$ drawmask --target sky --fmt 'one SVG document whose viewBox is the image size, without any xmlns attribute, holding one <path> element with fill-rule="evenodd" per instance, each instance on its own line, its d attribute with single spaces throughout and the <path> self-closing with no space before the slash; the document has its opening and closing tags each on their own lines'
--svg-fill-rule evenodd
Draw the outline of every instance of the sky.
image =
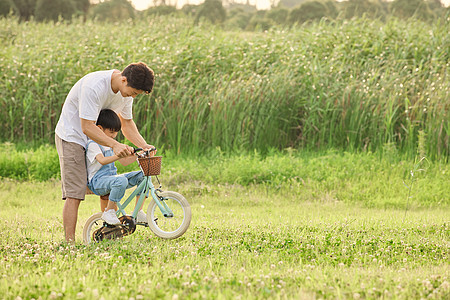
<svg viewBox="0 0 450 300">
<path fill-rule="evenodd" d="M 148 8 L 153 2 L 154 4 L 154 0 L 131 0 L 134 6 L 137 10 L 144 10 Z M 256 3 L 257 10 L 258 9 L 268 9 L 270 6 L 270 1 L 268 0 L 249 0 L 250 4 L 254 5 Z M 178 3 L 178 7 L 180 7 L 185 4 L 184 3 L 188 2 L 191 4 L 198 4 L 204 2 L 204 0 L 166 0 L 166 3 L 174 3 L 172 4 Z M 441 0 L 441 1 L 445 6 L 449 6 L 450 4 L 450 0 Z M 244 3 L 248 2 L 246 0 L 242 0 L 243 4 Z"/>
<path fill-rule="evenodd" d="M 148 8 L 155 1 L 153 0 L 131 0 L 136 10 L 144 10 Z M 203 0 L 166 0 L 166 3 L 173 5 L 177 3 L 178 3 L 177 7 L 182 7 L 185 3 L 194 4 L 199 4 L 205 1 Z M 251 5 L 255 5 L 256 2 L 256 5 L 257 9 L 267 9 L 271 6 L 269 0 L 249 0 L 249 1 Z M 245 3 L 248 1 L 244 0 L 240 0 L 243 2 L 241 3 Z M 235 1 L 238 2 L 239 0 Z"/>
</svg>

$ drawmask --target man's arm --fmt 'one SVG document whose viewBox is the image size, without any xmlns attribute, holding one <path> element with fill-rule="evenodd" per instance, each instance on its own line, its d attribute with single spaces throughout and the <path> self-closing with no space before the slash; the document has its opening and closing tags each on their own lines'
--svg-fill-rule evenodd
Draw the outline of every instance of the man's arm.
<svg viewBox="0 0 450 300">
<path fill-rule="evenodd" d="M 133 154 L 133 151 L 131 147 L 120 143 L 117 141 L 109 137 L 99 128 L 95 125 L 95 121 L 87 120 L 81 118 L 81 126 L 83 133 L 87 135 L 91 139 L 101 145 L 107 146 L 112 148 L 115 154 L 120 158 Z"/>
<path fill-rule="evenodd" d="M 147 143 L 144 139 L 139 132 L 135 123 L 132 119 L 126 119 L 122 118 L 119 114 L 122 124 L 122 132 L 125 137 L 131 142 L 138 147 L 145 149 L 149 149 L 154 147 L 153 146 L 148 144 Z"/>
</svg>

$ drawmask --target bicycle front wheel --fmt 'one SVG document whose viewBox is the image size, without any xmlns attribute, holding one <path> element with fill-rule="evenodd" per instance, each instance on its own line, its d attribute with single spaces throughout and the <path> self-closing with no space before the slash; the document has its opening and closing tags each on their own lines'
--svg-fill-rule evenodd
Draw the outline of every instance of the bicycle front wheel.
<svg viewBox="0 0 450 300">
<path fill-rule="evenodd" d="M 148 225 L 154 234 L 161 238 L 168 239 L 174 239 L 179 237 L 185 233 L 189 226 L 191 219 L 191 209 L 189 204 L 185 198 L 180 194 L 169 190 L 158 195 L 164 199 L 160 201 L 165 203 L 173 213 L 173 216 L 164 216 L 153 198 L 151 201 L 147 210 L 147 215 Z"/>
</svg>

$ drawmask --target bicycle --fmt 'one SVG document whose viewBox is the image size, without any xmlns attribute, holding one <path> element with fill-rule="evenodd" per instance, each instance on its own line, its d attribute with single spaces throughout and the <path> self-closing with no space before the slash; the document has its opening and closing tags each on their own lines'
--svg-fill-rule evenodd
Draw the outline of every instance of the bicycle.
<svg viewBox="0 0 450 300">
<path fill-rule="evenodd" d="M 94 214 L 87 220 L 83 229 L 83 239 L 85 244 L 89 244 L 92 242 L 99 242 L 106 239 L 118 239 L 131 234 L 135 232 L 137 224 L 145 227 L 149 227 L 154 234 L 159 237 L 165 239 L 175 239 L 183 235 L 187 230 L 190 224 L 191 218 L 191 211 L 189 203 L 181 194 L 171 191 L 162 191 L 160 182 L 157 176 L 160 174 L 162 156 L 157 156 L 149 157 L 149 153 L 155 149 L 145 150 L 136 147 L 134 153 L 138 156 L 137 160 L 144 175 L 144 180 L 135 189 L 129 197 L 122 203 L 117 203 L 118 209 L 116 213 L 122 223 L 118 225 L 110 225 L 101 219 L 102 212 Z M 136 218 L 141 206 L 150 193 L 152 199 L 147 208 L 147 224 L 136 223 Z M 131 215 L 126 214 L 125 209 L 138 194 L 139 199 Z M 159 184 L 158 189 L 153 185 L 151 176 L 156 176 Z"/>
</svg>

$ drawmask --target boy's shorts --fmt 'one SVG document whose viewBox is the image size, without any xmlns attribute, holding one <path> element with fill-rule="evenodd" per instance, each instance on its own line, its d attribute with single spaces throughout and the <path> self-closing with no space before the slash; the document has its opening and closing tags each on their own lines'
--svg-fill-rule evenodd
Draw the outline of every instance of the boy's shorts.
<svg viewBox="0 0 450 300">
<path fill-rule="evenodd" d="M 71 198 L 80 200 L 84 200 L 86 191 L 87 181 L 87 174 L 85 158 L 85 148 L 76 143 L 64 141 L 57 135 L 55 133 L 55 142 L 59 158 L 61 174 L 62 192 L 62 199 Z"/>
</svg>

